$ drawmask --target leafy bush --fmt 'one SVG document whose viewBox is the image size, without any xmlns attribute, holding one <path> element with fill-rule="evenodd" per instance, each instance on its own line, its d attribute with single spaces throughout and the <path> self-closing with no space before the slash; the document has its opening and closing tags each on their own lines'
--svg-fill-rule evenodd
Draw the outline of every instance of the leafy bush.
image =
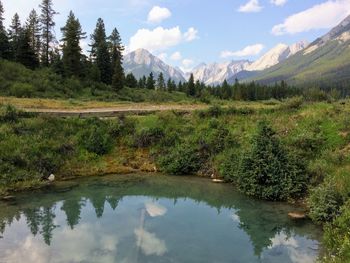
<svg viewBox="0 0 350 263">
<path fill-rule="evenodd" d="M 316 188 L 312 190 L 308 201 L 310 209 L 309 214 L 312 220 L 318 223 L 331 222 L 335 217 L 339 215 L 340 208 L 343 203 L 343 199 L 339 192 L 336 190 L 335 185 L 331 182 L 327 182 L 322 184 Z"/>
<path fill-rule="evenodd" d="M 112 137 L 109 130 L 107 125 L 103 122 L 97 119 L 92 119 L 87 121 L 85 130 L 80 133 L 79 137 L 79 141 L 82 146 L 87 150 L 98 155 L 102 155 L 107 153 L 111 150 L 112 146 Z"/>
<path fill-rule="evenodd" d="M 324 259 L 324 262 L 329 262 L 340 263 L 347 262 L 350 258 L 350 230 L 349 232 L 350 225 L 350 200 L 341 208 L 341 215 L 335 219 L 332 223 L 327 224 L 325 227 L 324 240 L 324 244 L 327 249 L 327 252 Z"/>
<path fill-rule="evenodd" d="M 9 95 L 22 98 L 24 97 L 29 98 L 34 96 L 35 91 L 32 85 L 27 83 L 20 83 L 16 82 L 10 87 L 9 94 Z"/>
<path fill-rule="evenodd" d="M 188 175 L 196 173 L 201 167 L 203 161 L 197 148 L 192 145 L 180 144 L 173 148 L 170 153 L 164 155 L 159 158 L 158 162 L 162 170 L 170 174 L 179 175 Z"/>
<path fill-rule="evenodd" d="M 164 138 L 164 133 L 162 129 L 157 127 L 154 127 L 150 128 L 142 129 L 139 133 L 135 135 L 135 146 L 137 147 L 144 148 L 149 147 L 157 143 L 162 139 Z"/>
<path fill-rule="evenodd" d="M 300 109 L 303 104 L 304 100 L 304 98 L 302 97 L 295 97 L 287 99 L 286 99 L 282 105 L 280 107 L 281 109 L 286 110 L 295 110 Z"/>
<path fill-rule="evenodd" d="M 238 185 L 241 191 L 249 195 L 268 200 L 286 200 L 287 198 L 296 196 L 304 192 L 308 178 L 305 173 L 303 166 L 296 163 L 289 155 L 282 146 L 273 130 L 268 126 L 266 122 L 260 122 L 258 129 L 258 133 L 252 142 L 252 148 L 243 158 L 241 164 L 240 171 L 238 175 Z"/>
</svg>

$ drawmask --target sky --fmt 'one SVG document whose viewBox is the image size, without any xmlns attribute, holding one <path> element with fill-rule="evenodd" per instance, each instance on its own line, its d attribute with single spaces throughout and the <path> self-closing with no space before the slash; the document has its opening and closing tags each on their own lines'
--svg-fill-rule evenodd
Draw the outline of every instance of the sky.
<svg viewBox="0 0 350 263">
<path fill-rule="evenodd" d="M 55 32 L 58 40 L 61 36 L 60 28 L 64 25 L 70 10 L 74 12 L 88 36 L 93 32 L 98 18 L 103 17 L 108 35 L 115 26 L 120 33 L 127 52 L 142 48 L 149 50 L 170 65 L 177 66 L 186 71 L 203 62 L 207 63 L 246 59 L 255 60 L 279 43 L 292 44 L 302 40 L 311 41 L 324 34 L 350 14 L 350 0 L 214 0 L 73 0 L 53 0 L 54 8 L 60 14 L 55 16 L 56 26 Z M 6 24 L 10 23 L 11 18 L 16 11 L 24 23 L 31 9 L 39 10 L 38 6 L 42 0 L 1 0 L 5 9 Z M 89 37 L 82 42 L 83 49 L 88 49 Z"/>
</svg>

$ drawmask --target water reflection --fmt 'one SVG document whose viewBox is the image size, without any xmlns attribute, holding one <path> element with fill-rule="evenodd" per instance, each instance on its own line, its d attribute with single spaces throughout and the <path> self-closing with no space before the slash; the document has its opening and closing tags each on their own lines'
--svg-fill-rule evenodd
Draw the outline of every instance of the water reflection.
<svg viewBox="0 0 350 263">
<path fill-rule="evenodd" d="M 124 178 L 110 177 L 95 179 L 86 179 L 73 189 L 69 183 L 34 194 L 20 194 L 14 203 L 0 203 L 0 262 L 52 262 L 56 263 L 77 262 L 252 262 L 314 262 L 317 256 L 319 234 L 319 229 L 307 222 L 297 223 L 288 219 L 287 214 L 293 207 L 284 204 L 263 202 L 249 199 L 235 192 L 230 185 L 215 185 L 197 178 L 149 177 L 128 176 Z"/>
</svg>

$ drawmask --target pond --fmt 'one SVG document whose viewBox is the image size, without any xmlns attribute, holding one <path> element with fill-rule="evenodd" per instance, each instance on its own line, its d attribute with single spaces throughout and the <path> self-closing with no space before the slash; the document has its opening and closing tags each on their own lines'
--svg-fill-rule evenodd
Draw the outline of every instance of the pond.
<svg viewBox="0 0 350 263">
<path fill-rule="evenodd" d="M 193 177 L 179 177 L 156 175 L 120 175 L 114 176 L 87 178 L 74 181 L 57 183 L 49 188 L 35 192 L 18 194 L 12 202 L 0 202 L 0 263 L 23 262 L 29 263 L 122 262 L 237 262 L 241 263 L 268 262 L 297 262 L 304 263 L 316 261 L 320 248 L 321 230 L 309 221 L 296 222 L 288 218 L 287 213 L 299 209 L 283 203 L 274 203 L 255 200 L 239 194 L 231 184 L 214 184 L 210 180 Z"/>
</svg>

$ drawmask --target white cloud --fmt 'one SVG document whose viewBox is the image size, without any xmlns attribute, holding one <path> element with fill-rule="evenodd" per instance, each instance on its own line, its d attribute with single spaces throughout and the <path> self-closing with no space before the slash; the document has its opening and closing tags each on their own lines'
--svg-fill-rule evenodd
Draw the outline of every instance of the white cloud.
<svg viewBox="0 0 350 263">
<path fill-rule="evenodd" d="M 145 205 L 147 213 L 152 217 L 156 217 L 165 215 L 167 211 L 167 208 L 159 204 L 151 202 L 147 202 Z"/>
<path fill-rule="evenodd" d="M 271 0 L 270 2 L 274 5 L 278 6 L 282 6 L 286 4 L 287 2 L 287 0 Z"/>
<path fill-rule="evenodd" d="M 153 23 L 159 23 L 168 18 L 172 15 L 169 9 L 167 8 L 163 8 L 158 6 L 154 6 L 151 10 L 148 15 L 148 22 Z"/>
<path fill-rule="evenodd" d="M 161 256 L 165 254 L 167 251 L 167 249 L 165 241 L 158 238 L 157 237 L 154 233 L 151 233 L 141 228 L 139 228 L 134 231 L 137 241 L 137 246 L 141 248 L 143 253 L 148 256 L 153 255 Z"/>
<path fill-rule="evenodd" d="M 184 35 L 185 40 L 189 42 L 194 40 L 198 38 L 198 31 L 194 28 L 192 27 L 188 29 L 188 30 Z"/>
<path fill-rule="evenodd" d="M 223 58 L 234 57 L 239 57 L 254 56 L 260 54 L 260 52 L 264 49 L 264 45 L 260 44 L 254 44 L 256 45 L 252 45 L 248 46 L 241 50 L 237 51 L 223 51 L 220 56 Z"/>
<path fill-rule="evenodd" d="M 263 7 L 259 4 L 259 0 L 250 0 L 245 4 L 240 6 L 238 10 L 240 12 L 248 13 L 255 12 L 259 12 L 261 11 Z"/>
<path fill-rule="evenodd" d="M 164 50 L 170 47 L 175 46 L 185 41 L 191 41 L 195 39 L 193 32 L 197 32 L 194 35 L 198 32 L 193 28 L 189 28 L 187 32 L 183 34 L 178 26 L 171 28 L 167 29 L 162 27 L 158 27 L 152 30 L 146 29 L 139 29 L 134 36 L 131 37 L 128 46 L 130 51 L 133 51 L 137 49 L 142 48 L 146 49 L 151 52 L 162 50 Z"/>
<path fill-rule="evenodd" d="M 182 61 L 182 65 L 186 67 L 187 68 L 193 65 L 194 63 L 194 61 L 190 59 L 185 59 Z"/>
<path fill-rule="evenodd" d="M 311 30 L 318 29 L 327 29 L 335 26 L 341 22 L 346 16 L 350 14 L 350 0 L 329 0 L 325 2 L 314 6 L 308 9 L 290 16 L 281 24 L 274 26 L 272 30 L 272 34 L 277 35 L 294 34 L 303 32 L 307 32 Z"/>
<path fill-rule="evenodd" d="M 183 59 L 181 63 L 182 63 L 182 67 L 181 65 L 180 68 L 183 72 L 188 73 L 186 72 L 191 72 L 193 68 L 194 62 L 192 59 Z"/>
<path fill-rule="evenodd" d="M 182 59 L 182 57 L 181 53 L 177 51 L 178 52 L 173 53 L 170 57 L 172 60 L 177 61 Z"/>
</svg>

